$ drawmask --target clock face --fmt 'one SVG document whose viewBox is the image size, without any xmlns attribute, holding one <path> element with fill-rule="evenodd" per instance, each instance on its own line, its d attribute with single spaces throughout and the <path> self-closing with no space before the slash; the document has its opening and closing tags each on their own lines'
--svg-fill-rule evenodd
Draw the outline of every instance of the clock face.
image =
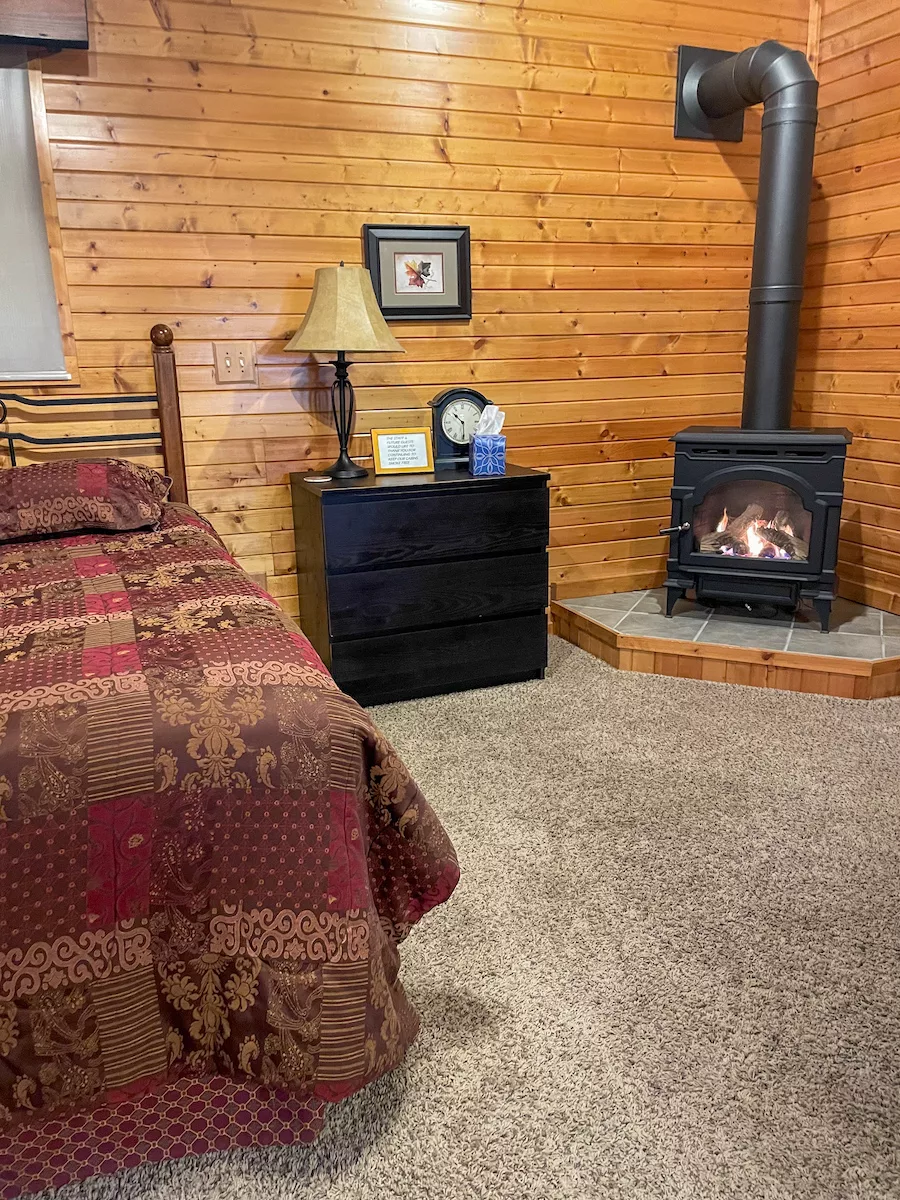
<svg viewBox="0 0 900 1200">
<path fill-rule="evenodd" d="M 477 403 L 468 399 L 460 399 L 452 402 L 444 409 L 441 422 L 442 431 L 451 442 L 458 445 L 468 445 L 471 439 L 472 433 L 480 417 L 482 409 Z"/>
</svg>

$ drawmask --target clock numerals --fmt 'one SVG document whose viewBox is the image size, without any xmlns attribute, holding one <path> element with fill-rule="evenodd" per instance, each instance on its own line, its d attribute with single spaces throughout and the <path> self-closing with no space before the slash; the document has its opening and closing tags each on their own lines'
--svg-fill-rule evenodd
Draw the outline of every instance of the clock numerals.
<svg viewBox="0 0 900 1200">
<path fill-rule="evenodd" d="M 442 431 L 448 439 L 456 445 L 463 446 L 468 445 L 475 427 L 481 415 L 481 408 L 474 402 L 465 398 L 451 402 L 444 410 L 441 422 Z"/>
</svg>

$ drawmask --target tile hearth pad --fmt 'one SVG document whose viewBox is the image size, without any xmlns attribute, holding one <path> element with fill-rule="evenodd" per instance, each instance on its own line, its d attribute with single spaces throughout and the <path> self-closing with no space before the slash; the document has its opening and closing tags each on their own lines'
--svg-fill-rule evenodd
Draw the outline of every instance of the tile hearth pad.
<svg viewBox="0 0 900 1200">
<path fill-rule="evenodd" d="M 665 588 L 609 595 L 594 595 L 556 601 L 561 606 L 582 614 L 617 632 L 679 641 L 736 646 L 766 650 L 786 650 L 829 657 L 875 660 L 900 654 L 900 616 L 842 599 L 833 602 L 831 633 L 823 633 L 816 613 L 804 604 L 795 614 L 779 611 L 771 618 L 734 604 L 704 605 L 688 599 L 678 600 L 672 619 L 665 617 Z"/>
</svg>

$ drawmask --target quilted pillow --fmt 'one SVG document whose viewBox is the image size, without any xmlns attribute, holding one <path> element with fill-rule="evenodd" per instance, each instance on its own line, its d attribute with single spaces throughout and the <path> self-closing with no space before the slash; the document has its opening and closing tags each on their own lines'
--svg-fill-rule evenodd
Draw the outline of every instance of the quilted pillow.
<svg viewBox="0 0 900 1200">
<path fill-rule="evenodd" d="M 105 459 L 53 462 L 0 470 L 0 541 L 93 530 L 127 531 L 151 527 L 158 524 L 171 481 L 147 467 L 124 460 L 109 458 Z"/>
</svg>

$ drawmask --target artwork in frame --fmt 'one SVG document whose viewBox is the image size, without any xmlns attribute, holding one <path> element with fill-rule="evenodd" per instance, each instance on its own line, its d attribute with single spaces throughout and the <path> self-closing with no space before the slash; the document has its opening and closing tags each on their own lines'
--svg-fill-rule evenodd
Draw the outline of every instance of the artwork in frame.
<svg viewBox="0 0 900 1200">
<path fill-rule="evenodd" d="M 399 296 L 414 296 L 418 294 L 445 295 L 443 262 L 444 252 L 439 250 L 429 254 L 410 255 L 405 252 L 394 252 L 395 281 L 395 291 Z"/>
<path fill-rule="evenodd" d="M 400 226 L 364 225 L 363 230 L 365 260 L 382 313 L 387 320 L 469 320 L 472 314 L 470 229 L 462 226 Z"/>
</svg>

